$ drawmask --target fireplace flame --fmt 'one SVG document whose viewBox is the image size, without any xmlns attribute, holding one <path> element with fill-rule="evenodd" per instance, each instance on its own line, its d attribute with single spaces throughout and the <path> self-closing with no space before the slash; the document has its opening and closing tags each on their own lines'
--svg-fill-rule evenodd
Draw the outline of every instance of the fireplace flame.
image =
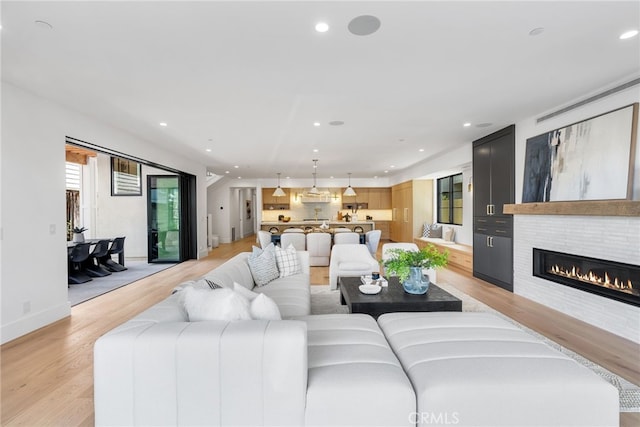
<svg viewBox="0 0 640 427">
<path fill-rule="evenodd" d="M 580 272 L 580 269 L 573 266 L 570 268 L 565 268 L 556 264 L 552 266 L 548 272 L 555 275 L 569 278 L 596 285 L 602 286 L 608 288 L 617 290 L 628 293 L 633 293 L 634 285 L 630 280 L 624 281 L 615 277 L 612 280 L 606 271 L 602 277 L 590 271 L 584 274 Z"/>
</svg>

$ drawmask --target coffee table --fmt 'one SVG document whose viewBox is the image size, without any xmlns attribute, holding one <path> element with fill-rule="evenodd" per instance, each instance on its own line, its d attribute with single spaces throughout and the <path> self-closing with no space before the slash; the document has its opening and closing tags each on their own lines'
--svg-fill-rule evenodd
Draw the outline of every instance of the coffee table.
<svg viewBox="0 0 640 427">
<path fill-rule="evenodd" d="M 374 295 L 364 294 L 358 289 L 362 282 L 359 276 L 355 277 L 339 277 L 339 283 L 341 298 L 341 304 L 349 307 L 351 313 L 363 313 L 368 314 L 376 318 L 382 314 L 394 312 L 462 311 L 462 301 L 434 284 L 430 284 L 428 292 L 423 295 L 413 295 L 405 292 L 397 277 L 387 278 L 389 285 L 382 288 L 381 292 Z"/>
</svg>

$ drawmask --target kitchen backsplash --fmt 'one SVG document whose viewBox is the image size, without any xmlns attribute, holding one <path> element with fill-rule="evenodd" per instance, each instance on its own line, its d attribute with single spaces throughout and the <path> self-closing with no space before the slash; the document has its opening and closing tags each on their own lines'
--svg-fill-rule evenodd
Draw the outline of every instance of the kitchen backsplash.
<svg viewBox="0 0 640 427">
<path fill-rule="evenodd" d="M 353 211 L 346 209 L 339 209 L 341 206 L 332 204 L 302 204 L 294 206 L 288 210 L 262 210 L 262 221 L 266 222 L 277 221 L 279 215 L 290 216 L 292 221 L 296 221 L 316 218 L 316 208 L 318 209 L 317 216 L 318 220 L 325 219 L 335 221 L 339 210 L 344 214 L 348 213 L 353 216 Z M 388 209 L 384 210 L 379 210 L 359 209 L 356 214 L 359 221 L 366 221 L 366 216 L 371 216 L 373 221 L 392 221 L 392 210 Z"/>
</svg>

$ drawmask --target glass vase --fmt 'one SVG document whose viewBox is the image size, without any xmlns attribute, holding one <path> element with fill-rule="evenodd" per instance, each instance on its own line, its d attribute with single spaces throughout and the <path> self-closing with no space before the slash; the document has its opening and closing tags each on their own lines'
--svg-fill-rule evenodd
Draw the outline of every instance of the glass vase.
<svg viewBox="0 0 640 427">
<path fill-rule="evenodd" d="M 409 276 L 403 283 L 404 291 L 410 294 L 425 294 L 428 290 L 430 282 L 428 275 L 424 275 L 421 267 L 410 267 L 410 272 Z"/>
</svg>

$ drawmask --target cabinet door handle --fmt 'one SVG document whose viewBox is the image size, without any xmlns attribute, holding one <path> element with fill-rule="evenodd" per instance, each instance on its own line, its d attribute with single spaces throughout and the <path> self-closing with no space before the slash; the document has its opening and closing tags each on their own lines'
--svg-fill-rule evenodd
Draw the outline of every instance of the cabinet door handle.
<svg viewBox="0 0 640 427">
<path fill-rule="evenodd" d="M 395 221 L 396 221 L 397 213 L 397 208 L 393 208 L 392 211 L 392 220 Z"/>
<path fill-rule="evenodd" d="M 487 231 L 487 229 L 485 228 L 477 227 L 477 230 L 480 231 Z"/>
<path fill-rule="evenodd" d="M 486 205 L 486 211 L 487 215 L 491 215 L 490 212 L 490 206 L 492 205 Z"/>
<path fill-rule="evenodd" d="M 493 248 L 494 247 L 493 242 L 493 238 L 494 240 L 493 235 L 490 239 L 491 247 Z"/>
<path fill-rule="evenodd" d="M 489 247 L 490 247 L 490 237 L 488 236 L 486 236 L 486 246 Z"/>
<path fill-rule="evenodd" d="M 405 223 L 407 223 L 409 218 L 409 208 L 404 208 L 404 213 L 403 211 L 404 218 L 403 218 Z"/>
<path fill-rule="evenodd" d="M 495 230 L 496 232 L 497 233 L 507 234 L 507 231 L 498 229 Z"/>
</svg>

